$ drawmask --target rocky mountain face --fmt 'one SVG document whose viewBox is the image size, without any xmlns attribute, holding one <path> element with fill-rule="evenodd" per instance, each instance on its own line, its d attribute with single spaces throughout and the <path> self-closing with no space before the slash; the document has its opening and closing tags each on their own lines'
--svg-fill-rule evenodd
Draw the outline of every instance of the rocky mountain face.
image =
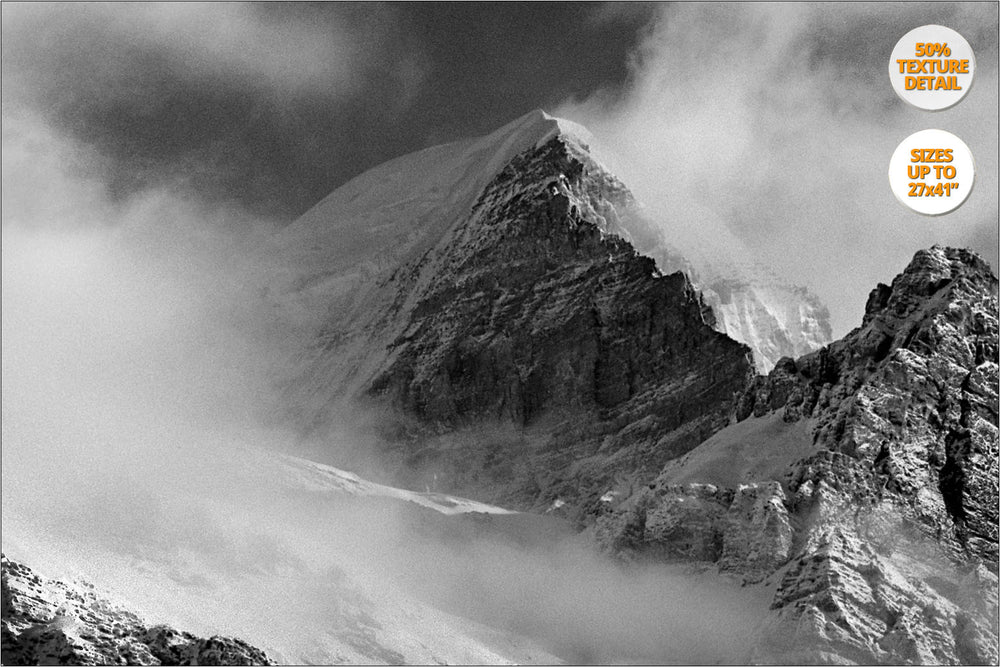
<svg viewBox="0 0 1000 667">
<path fill-rule="evenodd" d="M 91 585 L 85 583 L 71 584 L 41 577 L 26 566 L 2 556 L 2 656 L 4 664 L 28 664 L 265 665 L 274 664 L 264 652 L 238 639 L 217 636 L 206 639 L 162 625 L 148 625 L 137 615 L 98 596 Z"/>
<path fill-rule="evenodd" d="M 715 562 L 720 569 L 775 588 L 771 615 L 754 657 L 763 662 L 940 664 L 947 663 L 986 664 L 997 662 L 997 278 L 983 260 L 968 251 L 936 247 L 918 253 L 902 274 L 871 292 L 862 325 L 835 343 L 797 360 L 782 359 L 768 376 L 756 379 L 738 403 L 735 423 L 681 459 L 667 465 L 657 481 L 599 519 L 595 533 L 605 547 L 621 555 Z"/>
<path fill-rule="evenodd" d="M 782 357 L 796 358 L 814 351 L 831 342 L 832 336 L 828 310 L 813 293 L 802 287 L 791 285 L 775 278 L 754 280 L 743 276 L 719 276 L 696 284 L 715 314 L 719 330 L 751 347 L 754 352 L 755 366 L 760 373 L 767 374 Z"/>
<path fill-rule="evenodd" d="M 722 261 L 691 250 L 683 251 L 672 244 L 667 236 L 672 226 L 683 223 L 672 221 L 654 224 L 644 215 L 631 215 L 625 223 L 639 252 L 655 260 L 663 272 L 684 271 L 713 312 L 716 329 L 751 348 L 756 370 L 762 374 L 768 374 L 782 357 L 796 358 L 817 350 L 833 341 L 828 309 L 812 291 L 782 279 L 766 267 L 746 260 L 749 253 L 735 236 L 707 241 L 715 245 L 733 246 L 725 254 L 735 256 Z"/>
<path fill-rule="evenodd" d="M 651 477 L 668 459 L 679 456 L 727 424 L 734 400 L 753 374 L 748 349 L 715 330 L 712 314 L 684 274 L 662 275 L 651 259 L 640 256 L 627 240 L 620 213 L 632 205 L 629 191 L 590 157 L 582 141 L 549 116 L 538 113 L 517 121 L 516 141 L 532 140 L 502 165 L 440 239 L 397 266 L 386 267 L 374 277 L 375 290 L 366 301 L 366 329 L 375 340 L 359 349 L 348 342 L 358 334 L 357 318 L 336 316 L 323 323 L 321 356 L 340 361 L 311 363 L 301 384 L 313 387 L 339 383 L 337 364 L 354 353 L 353 366 L 344 374 L 354 378 L 357 394 L 383 415 L 378 441 L 390 443 L 381 454 L 397 468 L 396 482 L 416 488 L 433 485 L 515 507 L 542 509 L 558 501 L 581 506 L 597 504 L 600 497 Z M 509 152 L 512 140 L 500 142 Z"/>
<path fill-rule="evenodd" d="M 487 187 L 455 239 L 437 259 L 438 268 L 417 300 L 405 333 L 390 344 L 390 357 L 367 391 L 432 426 L 415 437 L 426 447 L 440 434 L 485 420 L 510 423 L 528 435 L 526 443 L 509 442 L 526 450 L 514 475 L 530 503 L 550 503 L 568 490 L 556 491 L 542 478 L 550 476 L 563 486 L 582 486 L 598 497 L 613 486 L 614 474 L 651 473 L 668 458 L 684 452 L 725 424 L 727 408 L 749 373 L 747 349 L 712 330 L 708 311 L 683 274 L 660 275 L 652 261 L 638 255 L 626 241 L 608 233 L 605 215 L 614 215 L 614 198 L 625 194 L 605 185 L 606 176 L 561 138 L 516 157 Z M 505 465 L 495 471 L 485 463 L 475 467 L 500 479 L 511 474 Z M 443 451 L 434 467 L 444 465 L 449 455 Z M 416 282 L 407 276 L 403 269 L 395 278 Z"/>
<path fill-rule="evenodd" d="M 366 468 L 367 452 L 336 461 L 375 476 L 388 467 L 387 483 L 462 493 L 526 510 L 564 503 L 591 511 L 605 494 L 624 494 L 727 423 L 730 396 L 741 391 L 752 372 L 744 357 L 759 371 L 768 371 L 781 356 L 803 354 L 830 341 L 828 314 L 815 297 L 759 270 L 688 261 L 669 243 L 667 227 L 653 222 L 623 183 L 591 157 L 586 129 L 536 110 L 483 138 L 431 148 L 384 164 L 338 189 L 283 233 L 268 253 L 276 268 L 267 290 L 285 319 L 306 321 L 310 344 L 287 383 L 294 422 L 320 433 L 331 423 L 366 415 L 377 424 L 365 442 L 381 446 L 377 464 Z M 368 432 L 369 422 L 351 428 Z"/>
<path fill-rule="evenodd" d="M 885 487 L 883 495 L 893 494 L 907 500 L 900 510 L 912 525 L 943 543 L 953 554 L 997 560 L 997 282 L 988 265 L 971 252 L 937 247 L 918 253 L 909 267 L 888 286 L 880 284 L 869 297 L 862 326 L 826 349 L 792 362 L 785 362 L 766 380 L 759 380 L 738 407 L 737 416 L 784 408 L 787 418 L 815 417 L 815 443 L 877 473 L 877 482 Z M 826 470 L 839 464 L 817 463 L 796 485 L 818 484 Z"/>
<path fill-rule="evenodd" d="M 149 582 L 174 581 L 168 595 L 211 616 L 241 597 L 199 598 L 199 588 L 225 592 L 237 577 L 296 610 L 311 599 L 308 618 L 288 614 L 238 621 L 277 660 L 364 662 L 555 662 L 555 653 L 474 622 L 379 583 L 372 594 L 364 587 L 385 576 L 383 555 L 414 580 L 454 581 L 454 570 L 436 571 L 451 544 L 466 558 L 469 544 L 488 537 L 466 575 L 509 569 L 479 582 L 484 595 L 508 588 L 523 560 L 501 564 L 496 553 L 513 543 L 554 556 L 560 574 L 564 542 L 580 543 L 564 517 L 619 560 L 681 563 L 683 571 L 741 583 L 772 602 L 749 659 L 767 663 L 997 663 L 998 281 L 984 261 L 965 251 L 937 247 L 921 252 L 897 279 L 872 291 L 861 326 L 830 345 L 825 308 L 804 291 L 669 259 L 663 237 L 643 221 L 627 188 L 590 156 L 582 129 L 536 111 L 481 139 L 435 147 L 387 163 L 341 187 L 278 237 L 264 254 L 273 260 L 265 294 L 280 318 L 296 322 L 309 342 L 285 379 L 291 421 L 334 449 L 331 424 L 354 421 L 344 438 L 376 453 L 378 481 L 294 457 L 234 456 L 258 475 L 249 486 L 266 499 L 257 521 L 300 549 L 286 553 L 262 544 L 264 562 L 284 567 L 213 574 L 203 561 L 157 562 L 155 567 L 184 570 Z M 47 580 L 3 559 L 3 662 L 268 664 L 268 655 L 237 639 L 203 638 L 145 622 L 82 585 Z M 570 594 L 566 618 L 547 619 L 548 608 L 515 630 L 544 639 L 544 623 L 572 627 L 560 649 L 580 644 Z M 627 642 L 649 613 L 618 606 Z M 343 548 L 358 571 L 343 572 L 321 558 Z M 389 516 L 399 520 L 401 532 L 361 546 L 353 537 L 378 538 Z M 513 590 L 532 592 L 549 584 L 534 571 Z M 118 570 L 153 561 L 125 551 Z M 423 570 L 412 570 L 416 545 L 424 544 Z M 608 617 L 603 596 L 587 622 Z M 290 518 L 305 510 L 308 520 L 299 531 Z M 565 655 L 640 655 L 614 650 Z M 342 467 L 355 467 L 346 448 Z"/>
</svg>

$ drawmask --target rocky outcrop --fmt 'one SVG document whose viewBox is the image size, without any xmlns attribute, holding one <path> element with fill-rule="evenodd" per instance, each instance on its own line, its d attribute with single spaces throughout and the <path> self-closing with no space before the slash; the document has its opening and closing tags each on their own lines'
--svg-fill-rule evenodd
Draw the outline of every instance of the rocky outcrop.
<svg viewBox="0 0 1000 667">
<path fill-rule="evenodd" d="M 755 484 L 741 485 L 736 491 L 735 497 L 727 512 L 723 551 L 719 559 L 720 571 L 742 574 L 745 581 L 754 582 L 762 580 L 787 561 L 791 553 L 793 533 L 782 487 L 778 482 L 771 481 Z"/>
<path fill-rule="evenodd" d="M 777 586 L 770 617 L 754 654 L 754 661 L 788 663 L 990 664 L 997 662 L 997 278 L 982 260 L 968 251 L 936 247 L 917 253 L 910 265 L 889 286 L 879 285 L 870 295 L 862 325 L 831 345 L 797 360 L 782 359 L 766 378 L 758 378 L 737 404 L 736 419 L 788 425 L 784 434 L 807 433 L 813 443 L 783 447 L 786 452 L 813 452 L 790 462 L 785 476 L 729 489 L 712 486 L 711 502 L 694 502 L 705 485 L 667 486 L 679 474 L 677 467 L 600 519 L 598 535 L 603 545 L 622 554 L 706 560 L 751 582 L 770 578 Z M 665 546 L 660 535 L 637 529 L 641 515 L 648 530 L 650 516 L 675 515 L 683 502 L 692 530 L 673 529 Z M 699 462 L 737 460 L 734 446 L 723 432 L 704 446 L 726 446 L 726 458 L 706 453 Z M 723 545 L 721 550 L 702 549 L 687 553 L 673 545 L 690 543 L 693 530 L 706 542 Z M 772 445 L 765 439 L 740 445 L 748 457 Z M 807 431 L 792 427 L 798 422 L 808 423 Z"/>
<path fill-rule="evenodd" d="M 889 498 L 899 503 L 909 525 L 941 543 L 959 557 L 997 562 L 997 279 L 984 261 L 968 251 L 936 247 L 918 253 L 907 269 L 888 286 L 881 285 L 870 295 L 862 326 L 829 347 L 795 361 L 784 360 L 767 379 L 761 379 L 740 404 L 739 416 L 783 409 L 786 419 L 815 418 L 814 439 L 824 452 L 804 463 L 790 490 L 809 496 L 820 481 L 836 481 L 856 496 L 873 503 Z"/>
<path fill-rule="evenodd" d="M 41 577 L 26 566 L 3 556 L 2 562 L 2 660 L 4 664 L 35 664 L 256 665 L 274 664 L 264 652 L 238 639 L 216 636 L 206 639 L 162 625 L 148 625 L 137 615 L 100 597 L 89 584 L 70 584 Z"/>
<path fill-rule="evenodd" d="M 782 408 L 786 419 L 814 418 L 814 437 L 822 451 L 802 462 L 789 482 L 791 508 L 809 521 L 797 540 L 804 545 L 782 580 L 773 604 L 781 625 L 769 637 L 785 634 L 792 623 L 803 647 L 857 661 L 921 663 L 995 663 L 997 659 L 997 280 L 983 260 L 966 251 L 937 247 L 920 252 L 891 286 L 880 285 L 869 297 L 863 324 L 837 344 L 782 367 L 747 396 L 754 410 Z M 801 650 L 765 643 L 761 658 L 788 659 Z"/>
<path fill-rule="evenodd" d="M 758 484 L 742 485 L 734 491 L 711 484 L 662 485 L 655 482 L 639 493 L 625 507 L 599 516 L 594 529 L 595 537 L 604 550 L 629 560 L 682 561 L 718 562 L 720 570 L 742 576 L 744 582 L 759 582 L 789 559 L 793 534 L 781 485 L 775 481 Z"/>
<path fill-rule="evenodd" d="M 713 562 L 718 559 L 723 549 L 727 510 L 733 499 L 732 491 L 709 484 L 691 484 L 679 486 L 661 486 L 650 484 L 616 511 L 604 513 L 597 519 L 594 530 L 596 539 L 604 550 L 629 560 L 637 558 L 672 561 L 704 561 Z"/>
</svg>

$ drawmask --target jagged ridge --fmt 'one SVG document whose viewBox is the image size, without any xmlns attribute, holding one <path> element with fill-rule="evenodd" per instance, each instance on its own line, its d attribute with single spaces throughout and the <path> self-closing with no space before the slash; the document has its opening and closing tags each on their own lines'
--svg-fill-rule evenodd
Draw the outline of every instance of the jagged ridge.
<svg viewBox="0 0 1000 667">
<path fill-rule="evenodd" d="M 997 661 L 997 278 L 983 260 L 968 251 L 937 247 L 920 252 L 891 286 L 879 285 L 870 296 L 862 326 L 831 345 L 797 360 L 783 359 L 767 378 L 758 378 L 737 405 L 738 423 L 667 468 L 657 482 L 600 520 L 597 534 L 606 547 L 619 552 L 713 561 L 751 581 L 779 577 L 771 618 L 754 656 L 764 662 L 989 664 Z M 741 458 L 743 450 L 755 458 L 786 437 L 809 439 L 794 446 L 781 445 L 786 464 L 761 468 Z M 706 465 L 742 467 L 745 483 L 734 490 L 712 485 L 671 483 L 677 479 L 732 479 L 734 472 L 717 473 Z M 736 437 L 756 434 L 759 438 L 732 445 Z M 752 477 L 767 469 L 777 478 Z"/>
</svg>

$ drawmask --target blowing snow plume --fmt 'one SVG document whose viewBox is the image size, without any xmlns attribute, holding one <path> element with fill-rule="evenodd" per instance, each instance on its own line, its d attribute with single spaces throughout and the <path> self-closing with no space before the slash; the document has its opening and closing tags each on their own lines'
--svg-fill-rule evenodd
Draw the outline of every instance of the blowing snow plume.
<svg viewBox="0 0 1000 667">
<path fill-rule="evenodd" d="M 937 243 L 970 246 L 997 266 L 997 77 L 996 6 L 973 4 L 877 4 L 851 5 L 747 3 L 682 3 L 664 5 L 634 57 L 631 79 L 624 95 L 602 94 L 566 102 L 554 112 L 584 124 L 595 134 L 599 156 L 628 184 L 664 227 L 668 238 L 692 259 L 741 264 L 762 262 L 795 283 L 809 286 L 831 309 L 834 339 L 845 333 L 859 318 L 868 291 L 880 278 L 884 265 L 903 265 L 916 250 Z M 963 103 L 934 117 L 964 139 L 976 157 L 978 174 L 975 194 L 945 221 L 913 214 L 894 200 L 885 176 L 889 158 L 900 140 L 926 125 L 926 113 L 909 107 L 895 96 L 885 72 L 893 44 L 911 28 L 930 23 L 944 24 L 960 32 L 972 44 L 979 64 L 973 89 Z"/>
</svg>

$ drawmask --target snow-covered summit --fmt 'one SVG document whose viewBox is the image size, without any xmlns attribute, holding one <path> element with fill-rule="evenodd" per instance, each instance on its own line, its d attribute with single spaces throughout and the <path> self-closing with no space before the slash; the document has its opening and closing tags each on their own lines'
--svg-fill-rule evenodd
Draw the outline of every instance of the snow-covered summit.
<svg viewBox="0 0 1000 667">
<path fill-rule="evenodd" d="M 530 148 L 540 146 L 556 136 L 565 137 L 586 150 L 592 139 L 589 130 L 574 122 L 554 117 L 537 108 L 487 135 L 432 147 L 393 159 L 358 176 L 334 191 L 294 223 L 293 227 L 309 227 L 321 219 L 330 222 L 330 214 L 335 213 L 342 215 L 414 202 L 418 195 L 451 195 L 443 198 L 431 197 L 442 203 L 463 204 L 469 196 L 473 196 L 515 156 Z"/>
<path fill-rule="evenodd" d="M 591 134 L 578 124 L 552 116 L 541 110 L 533 110 L 487 135 L 427 148 L 389 161 L 361 174 L 332 192 L 276 237 L 263 255 L 272 269 L 270 290 L 294 295 L 304 314 L 313 310 L 310 296 L 328 296 L 348 293 L 383 269 L 405 263 L 429 251 L 460 219 L 464 218 L 483 189 L 515 156 L 559 136 L 586 152 Z"/>
<path fill-rule="evenodd" d="M 511 128 L 520 135 L 527 137 L 541 135 L 535 142 L 536 147 L 541 146 L 555 136 L 560 136 L 568 139 L 587 149 L 593 141 L 593 136 L 587 128 L 575 122 L 553 116 L 540 109 L 536 109 L 524 115 L 500 129 L 495 134 L 501 133 L 507 128 Z"/>
</svg>

